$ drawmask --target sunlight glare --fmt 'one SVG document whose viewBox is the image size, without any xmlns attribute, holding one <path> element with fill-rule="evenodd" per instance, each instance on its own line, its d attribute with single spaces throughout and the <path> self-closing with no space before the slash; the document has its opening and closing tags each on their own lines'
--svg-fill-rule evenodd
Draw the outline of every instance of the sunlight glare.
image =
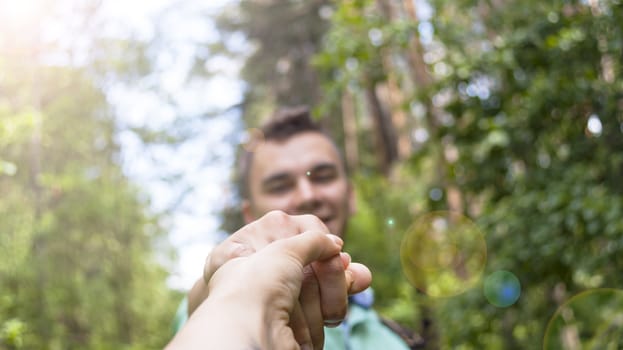
<svg viewBox="0 0 623 350">
<path fill-rule="evenodd" d="M 38 0 L 24 0 L 20 1 L 0 0 L 0 18 L 4 24 L 3 27 L 8 26 L 10 30 L 13 27 L 22 27 L 33 23 L 41 13 L 42 1 Z"/>
<path fill-rule="evenodd" d="M 0 51 L 7 51 L 12 52 L 25 50 L 30 51 L 35 46 L 37 29 L 40 24 L 44 11 L 44 1 L 40 0 L 26 0 L 20 1 L 0 0 Z"/>
</svg>

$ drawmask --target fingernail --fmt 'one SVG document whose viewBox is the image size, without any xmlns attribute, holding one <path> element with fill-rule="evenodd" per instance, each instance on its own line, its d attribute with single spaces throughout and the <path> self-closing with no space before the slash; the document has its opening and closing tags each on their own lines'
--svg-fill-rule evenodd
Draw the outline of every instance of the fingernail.
<svg viewBox="0 0 623 350">
<path fill-rule="evenodd" d="M 338 326 L 342 323 L 343 319 L 338 319 L 340 320 L 324 320 L 324 324 L 326 327 L 333 328 Z"/>
<path fill-rule="evenodd" d="M 347 286 L 348 291 L 350 292 L 351 287 L 354 282 L 354 278 L 352 272 L 349 270 L 345 270 L 345 278 Z"/>
<path fill-rule="evenodd" d="M 313 350 L 313 348 L 312 344 L 308 343 L 307 343 L 300 345 L 300 349 L 303 350 Z"/>
<path fill-rule="evenodd" d="M 341 246 L 343 246 L 343 240 L 339 237 L 335 235 L 331 234 L 327 234 L 328 237 L 332 239 L 335 243 Z"/>
</svg>

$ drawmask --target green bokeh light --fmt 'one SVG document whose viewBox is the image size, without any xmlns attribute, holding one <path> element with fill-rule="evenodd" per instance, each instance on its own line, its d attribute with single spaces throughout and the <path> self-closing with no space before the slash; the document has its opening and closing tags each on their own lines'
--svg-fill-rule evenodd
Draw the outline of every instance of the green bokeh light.
<svg viewBox="0 0 623 350">
<path fill-rule="evenodd" d="M 512 305 L 519 299 L 521 292 L 520 282 L 516 276 L 510 272 L 501 270 L 494 272 L 485 278 L 484 283 L 484 294 L 487 300 L 492 304 L 498 307 L 507 307 Z"/>
</svg>

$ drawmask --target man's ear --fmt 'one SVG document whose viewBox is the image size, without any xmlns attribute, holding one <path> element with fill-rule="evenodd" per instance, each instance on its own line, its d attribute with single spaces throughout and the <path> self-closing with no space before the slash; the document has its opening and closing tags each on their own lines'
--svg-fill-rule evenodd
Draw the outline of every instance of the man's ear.
<svg viewBox="0 0 623 350">
<path fill-rule="evenodd" d="M 251 202 L 247 199 L 243 199 L 242 202 L 241 206 L 243 217 L 245 224 L 248 224 L 255 220 L 256 218 L 254 214 L 251 206 Z"/>
<path fill-rule="evenodd" d="M 352 183 L 350 181 L 348 184 L 348 198 L 349 214 L 352 215 L 356 214 L 357 210 L 357 205 L 355 189 Z"/>
</svg>

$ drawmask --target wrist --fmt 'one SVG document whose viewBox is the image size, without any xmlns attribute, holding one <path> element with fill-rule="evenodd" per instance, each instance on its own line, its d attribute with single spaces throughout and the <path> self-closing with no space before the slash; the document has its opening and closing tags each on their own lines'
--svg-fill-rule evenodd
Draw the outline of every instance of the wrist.
<svg viewBox="0 0 623 350">
<path fill-rule="evenodd" d="M 215 330 L 214 334 L 218 334 L 219 341 L 216 348 L 231 349 L 253 349 L 257 348 L 264 349 L 272 348 L 269 343 L 273 330 L 273 320 L 267 301 L 260 301 L 252 295 L 252 291 L 242 294 L 237 291 L 226 291 L 215 289 L 210 291 L 210 296 L 197 310 L 199 315 L 207 315 L 209 319 L 200 321 L 204 326 L 209 323 L 211 329 Z"/>
</svg>

